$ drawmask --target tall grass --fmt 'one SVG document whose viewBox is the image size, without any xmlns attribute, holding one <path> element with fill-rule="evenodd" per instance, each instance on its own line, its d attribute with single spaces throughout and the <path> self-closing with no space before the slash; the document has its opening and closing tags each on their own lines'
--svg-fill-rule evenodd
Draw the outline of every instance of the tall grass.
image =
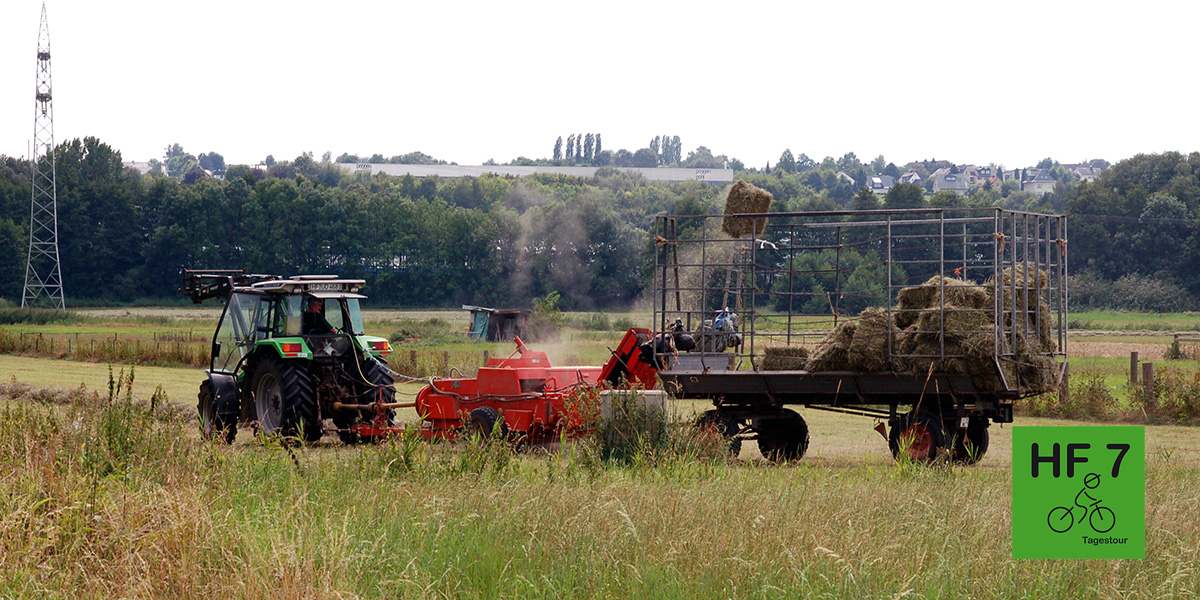
<svg viewBox="0 0 1200 600">
<path fill-rule="evenodd" d="M 1164 366 L 1155 375 L 1153 388 L 1149 389 L 1142 384 L 1127 384 L 1120 390 L 1127 401 L 1119 399 L 1107 381 L 1108 373 L 1101 369 L 1083 369 L 1071 374 L 1068 394 L 1064 397 L 1057 393 L 1044 394 L 1017 402 L 1017 409 L 1020 414 L 1067 419 L 1157 424 L 1200 425 L 1200 368 Z"/>
<path fill-rule="evenodd" d="M 635 464 L 599 461 L 574 444 L 553 455 L 516 455 L 504 444 L 427 444 L 412 433 L 375 446 L 321 445 L 289 448 L 264 439 L 228 447 L 199 440 L 193 419 L 131 394 L 127 376 L 117 376 L 109 393 L 78 392 L 62 405 L 0 399 L 0 597 L 135 598 L 753 598 L 840 597 L 1037 598 L 1190 598 L 1200 586 L 1200 523 L 1194 518 L 1197 465 L 1164 453 L 1148 458 L 1147 559 L 1138 561 L 1016 561 L 1009 559 L 1009 475 L 1006 469 L 899 467 L 874 463 L 833 467 L 810 459 L 785 467 L 691 461 Z"/>
</svg>

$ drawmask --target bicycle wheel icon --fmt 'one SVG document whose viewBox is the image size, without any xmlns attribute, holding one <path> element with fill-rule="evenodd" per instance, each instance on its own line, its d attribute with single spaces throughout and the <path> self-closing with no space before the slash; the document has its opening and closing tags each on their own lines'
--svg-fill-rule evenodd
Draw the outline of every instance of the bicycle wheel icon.
<svg viewBox="0 0 1200 600">
<path fill-rule="evenodd" d="M 1089 518 L 1089 525 L 1098 533 L 1105 533 L 1113 529 L 1115 525 L 1115 512 L 1106 507 L 1097 507 L 1093 509 Z"/>
<path fill-rule="evenodd" d="M 1049 528 L 1058 533 L 1064 533 L 1070 529 L 1074 523 L 1074 518 L 1072 510 L 1066 507 L 1060 507 L 1053 508 L 1049 513 L 1047 519 Z"/>
</svg>

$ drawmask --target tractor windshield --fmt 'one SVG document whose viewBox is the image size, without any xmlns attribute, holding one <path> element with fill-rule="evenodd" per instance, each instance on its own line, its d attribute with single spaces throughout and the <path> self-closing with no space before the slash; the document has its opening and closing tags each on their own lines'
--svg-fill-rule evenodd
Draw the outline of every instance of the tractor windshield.
<svg viewBox="0 0 1200 600">
<path fill-rule="evenodd" d="M 343 300 L 345 306 L 347 321 L 350 326 L 350 332 L 354 335 L 363 335 L 365 331 L 360 310 L 359 300 L 356 298 L 348 298 Z"/>
<path fill-rule="evenodd" d="M 220 372 L 233 372 L 240 360 L 256 341 L 258 332 L 257 321 L 265 314 L 258 295 L 235 293 L 230 296 L 214 339 L 211 369 Z"/>
</svg>

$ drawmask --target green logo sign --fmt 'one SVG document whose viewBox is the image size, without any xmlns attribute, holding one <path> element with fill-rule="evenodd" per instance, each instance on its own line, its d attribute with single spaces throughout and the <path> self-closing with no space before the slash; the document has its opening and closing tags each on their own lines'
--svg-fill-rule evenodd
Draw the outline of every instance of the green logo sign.
<svg viewBox="0 0 1200 600">
<path fill-rule="evenodd" d="M 1012 553 L 1016 559 L 1077 558 L 1145 558 L 1145 433 L 1143 427 L 1119 426 L 1013 426 L 1012 477 Z"/>
</svg>

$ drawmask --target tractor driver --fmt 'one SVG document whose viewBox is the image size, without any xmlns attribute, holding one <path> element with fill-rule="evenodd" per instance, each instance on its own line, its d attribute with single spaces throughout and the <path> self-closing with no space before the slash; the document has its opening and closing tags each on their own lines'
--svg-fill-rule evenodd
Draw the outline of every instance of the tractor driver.
<svg viewBox="0 0 1200 600">
<path fill-rule="evenodd" d="M 308 307 L 302 318 L 302 335 L 319 335 L 336 333 L 335 329 L 326 319 L 323 313 L 323 299 L 314 297 L 309 300 Z"/>
</svg>

